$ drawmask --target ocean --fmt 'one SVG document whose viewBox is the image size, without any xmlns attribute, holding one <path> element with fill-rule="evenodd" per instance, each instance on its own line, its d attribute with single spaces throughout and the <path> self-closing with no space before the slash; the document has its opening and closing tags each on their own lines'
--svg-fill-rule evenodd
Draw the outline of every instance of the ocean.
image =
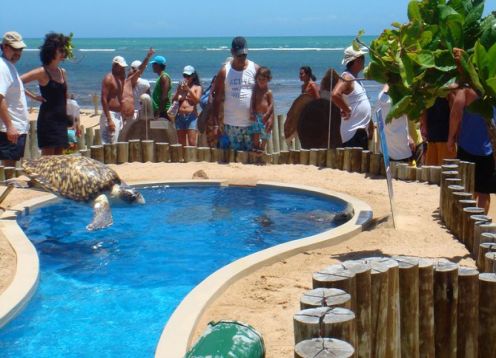
<svg viewBox="0 0 496 358">
<path fill-rule="evenodd" d="M 153 47 L 158 55 L 167 57 L 167 71 L 173 79 L 174 87 L 182 78 L 182 70 L 185 65 L 193 65 L 197 71 L 205 89 L 230 53 L 231 38 L 226 37 L 206 38 L 75 38 L 73 40 L 75 47 L 75 59 L 65 61 L 61 66 L 67 70 L 70 93 L 74 93 L 79 104 L 84 108 L 92 108 L 91 95 L 100 92 L 102 79 L 111 69 L 111 63 L 113 56 L 122 55 L 129 65 L 133 60 L 143 60 L 149 47 Z M 343 51 L 353 40 L 353 36 L 324 36 L 320 37 L 247 37 L 249 52 L 248 59 L 271 69 L 273 78 L 270 84 L 275 100 L 275 111 L 278 115 L 287 113 L 293 101 L 301 93 L 301 83 L 299 79 L 299 68 L 304 65 L 311 67 L 318 83 L 330 66 L 340 72 L 345 68 L 341 63 Z M 44 39 L 26 39 L 28 47 L 24 52 L 17 66 L 19 73 L 24 73 L 40 65 L 38 49 Z M 381 86 L 374 82 L 365 81 L 365 86 L 371 102 L 374 103 Z M 154 84 L 156 77 L 149 65 L 142 77 Z M 364 42 L 370 42 L 374 37 L 364 37 Z M 37 86 L 30 83 L 30 88 L 38 91 Z M 30 102 L 36 108 L 40 103 Z"/>
</svg>

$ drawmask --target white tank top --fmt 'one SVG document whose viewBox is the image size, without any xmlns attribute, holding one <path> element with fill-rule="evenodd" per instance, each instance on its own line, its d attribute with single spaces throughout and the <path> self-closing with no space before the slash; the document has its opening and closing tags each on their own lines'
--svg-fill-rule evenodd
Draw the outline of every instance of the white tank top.
<svg viewBox="0 0 496 358">
<path fill-rule="evenodd" d="M 256 70 L 254 62 L 248 60 L 248 65 L 246 69 L 242 71 L 238 71 L 232 68 L 231 63 L 226 64 L 225 92 L 224 109 L 224 123 L 232 126 L 247 127 L 251 125 L 250 116 L 250 107 L 252 94 L 255 83 L 255 78 Z"/>
<path fill-rule="evenodd" d="M 362 83 L 359 81 L 354 81 L 353 90 L 349 95 L 344 94 L 343 97 L 351 109 L 351 114 L 349 119 L 341 121 L 340 131 L 343 143 L 348 141 L 353 138 L 357 129 L 363 128 L 367 130 L 371 117 L 371 106 Z M 343 75 L 346 73 L 354 79 L 356 78 L 349 72 L 344 72 Z"/>
</svg>

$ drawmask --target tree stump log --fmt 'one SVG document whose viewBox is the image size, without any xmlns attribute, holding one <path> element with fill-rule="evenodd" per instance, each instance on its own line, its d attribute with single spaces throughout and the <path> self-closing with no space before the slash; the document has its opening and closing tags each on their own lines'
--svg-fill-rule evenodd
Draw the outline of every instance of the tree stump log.
<svg viewBox="0 0 496 358">
<path fill-rule="evenodd" d="M 155 162 L 155 144 L 153 140 L 142 140 L 141 144 L 142 150 L 142 160 L 144 163 L 147 162 Z"/>
<path fill-rule="evenodd" d="M 492 273 L 483 273 L 479 275 L 479 348 L 479 357 L 493 357 L 496 351 L 496 299 L 495 301 L 496 293 L 496 274 Z"/>
<path fill-rule="evenodd" d="M 435 357 L 435 333 L 434 310 L 434 264 L 433 260 L 427 259 L 419 259 L 419 317 L 422 317 L 419 321 L 419 353 L 421 357 Z"/>
<path fill-rule="evenodd" d="M 306 165 L 310 164 L 309 163 L 309 159 L 310 151 L 307 149 L 301 149 L 300 152 L 299 160 L 299 164 Z"/>
<path fill-rule="evenodd" d="M 107 164 L 116 164 L 117 160 L 117 150 L 116 145 L 117 144 L 114 143 L 110 144 L 105 144 L 103 145 L 104 157 L 104 163 Z"/>
<path fill-rule="evenodd" d="M 315 338 L 315 339 L 300 341 L 295 347 L 295 351 L 294 358 L 343 358 L 352 357 L 354 353 L 353 346 L 344 341 L 332 338 Z"/>
<path fill-rule="evenodd" d="M 117 148 L 116 159 L 117 164 L 121 164 L 129 162 L 129 146 L 128 142 L 117 142 L 116 145 Z"/>
<path fill-rule="evenodd" d="M 435 268 L 434 277 L 434 306 L 435 328 L 435 337 L 436 357 L 445 357 L 456 358 L 457 354 L 457 315 L 458 293 L 458 266 L 450 262 L 438 262 Z"/>
<path fill-rule="evenodd" d="M 339 147 L 341 148 L 336 148 L 336 155 L 337 153 L 336 160 L 336 169 L 341 170 L 343 170 L 344 164 L 344 158 L 345 148 L 343 148 Z"/>
<path fill-rule="evenodd" d="M 171 154 L 171 162 L 176 163 L 181 162 L 184 160 L 183 155 L 183 148 L 181 144 L 170 144 L 169 146 Z"/>
<path fill-rule="evenodd" d="M 300 301 L 300 309 L 302 310 L 311 308 L 324 307 L 338 307 L 351 308 L 351 296 L 343 290 L 332 288 L 318 288 L 306 292 L 301 296 Z"/>
<path fill-rule="evenodd" d="M 479 273 L 477 269 L 464 267 L 460 267 L 458 271 L 458 302 L 457 331 L 457 357 L 478 357 L 478 340 L 479 318 Z"/>
<path fill-rule="evenodd" d="M 157 142 L 155 146 L 156 150 L 156 156 L 157 162 L 169 162 L 170 158 L 169 143 L 167 143 L 159 142 L 158 144 Z M 208 148 L 207 148 L 209 152 L 210 154 L 210 149 Z"/>
<path fill-rule="evenodd" d="M 101 145 L 94 145 L 90 147 L 91 157 L 93 159 L 98 161 L 102 163 L 104 162 L 104 155 L 103 146 Z"/>
<path fill-rule="evenodd" d="M 129 145 L 129 162 L 142 162 L 142 160 L 141 141 L 138 139 L 132 139 L 128 141 Z"/>
</svg>

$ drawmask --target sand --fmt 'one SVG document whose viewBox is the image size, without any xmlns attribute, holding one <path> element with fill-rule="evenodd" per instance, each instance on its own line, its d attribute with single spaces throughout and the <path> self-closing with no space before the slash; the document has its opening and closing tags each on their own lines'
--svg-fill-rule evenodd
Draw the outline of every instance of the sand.
<svg viewBox="0 0 496 358">
<path fill-rule="evenodd" d="M 438 221 L 437 210 L 440 187 L 421 183 L 410 183 L 394 181 L 395 201 L 397 216 L 397 229 L 392 227 L 389 202 L 385 180 L 368 178 L 360 174 L 300 165 L 259 166 L 238 164 L 192 163 L 176 164 L 162 163 L 132 163 L 113 167 L 126 182 L 149 180 L 164 181 L 175 179 L 190 179 L 197 170 L 203 169 L 210 179 L 225 179 L 234 184 L 253 184 L 260 180 L 309 185 L 352 195 L 368 203 L 374 211 L 374 222 L 368 229 L 350 240 L 335 246 L 303 253 L 269 266 L 264 267 L 237 282 L 225 291 L 222 296 L 213 303 L 203 316 L 196 330 L 196 335 L 202 332 L 210 320 L 237 319 L 250 324 L 262 333 L 265 340 L 268 357 L 291 356 L 293 348 L 292 316 L 298 309 L 299 296 L 306 290 L 311 289 L 311 273 L 338 261 L 378 255 L 412 255 L 433 258 L 444 258 L 470 266 L 475 265 L 467 251 Z M 0 293 L 8 285 L 15 270 L 15 256 L 4 238 L 0 236 Z M 43 194 L 30 190 L 15 189 L 7 199 L 3 206 L 10 207 L 32 197 Z M 98 118 L 85 115 L 82 121 L 85 127 L 98 122 Z M 493 218 L 495 213 L 492 209 L 489 213 Z"/>
</svg>

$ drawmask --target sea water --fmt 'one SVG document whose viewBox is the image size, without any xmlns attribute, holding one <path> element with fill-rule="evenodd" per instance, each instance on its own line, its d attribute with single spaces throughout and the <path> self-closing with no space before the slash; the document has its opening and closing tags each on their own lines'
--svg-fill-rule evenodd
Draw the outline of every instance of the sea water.
<svg viewBox="0 0 496 358">
<path fill-rule="evenodd" d="M 171 76 L 175 87 L 182 78 L 182 69 L 187 65 L 193 65 L 199 74 L 203 87 L 208 86 L 212 78 L 219 70 L 222 64 L 230 54 L 231 38 L 226 37 L 208 38 L 110 38 L 88 39 L 75 37 L 73 41 L 75 46 L 75 60 L 66 60 L 62 65 L 67 71 L 70 94 L 74 93 L 81 107 L 92 108 L 91 95 L 95 93 L 100 94 L 102 78 L 111 70 L 112 57 L 119 55 L 123 56 L 129 65 L 133 60 L 142 60 L 150 47 L 154 48 L 157 54 L 167 57 L 167 71 Z M 344 49 L 352 44 L 353 36 L 324 36 L 320 37 L 247 37 L 249 52 L 248 58 L 260 65 L 270 67 L 273 78 L 270 84 L 275 100 L 275 113 L 286 114 L 294 99 L 301 93 L 301 83 L 299 79 L 299 68 L 304 65 L 311 67 L 319 82 L 330 67 L 334 68 L 340 73 L 345 68 L 341 63 Z M 21 74 L 40 65 L 38 48 L 42 43 L 42 39 L 26 39 L 28 46 L 17 66 Z M 375 102 L 381 86 L 375 82 L 365 81 L 365 86 L 371 102 Z M 149 65 L 142 77 L 151 81 L 153 87 L 156 76 Z M 365 37 L 364 42 L 370 42 L 373 37 Z M 38 102 L 31 105 L 38 106 Z"/>
<path fill-rule="evenodd" d="M 67 200 L 63 200 L 32 210 L 30 214 L 21 216 L 18 221 L 36 248 L 40 259 L 40 284 L 34 296 L 22 313 L 0 330 L 0 356 L 4 358 L 37 357 L 152 357 L 164 325 L 180 301 L 192 288 L 217 269 L 241 257 L 281 243 L 319 233 L 336 226 L 334 215 L 344 210 L 347 204 L 340 200 L 323 197 L 312 194 L 278 189 L 204 186 L 158 187 L 141 190 L 147 202 L 144 206 L 122 204 L 113 206 L 114 226 L 90 233 L 84 227 L 92 220 L 92 211 L 90 207 Z"/>
</svg>

